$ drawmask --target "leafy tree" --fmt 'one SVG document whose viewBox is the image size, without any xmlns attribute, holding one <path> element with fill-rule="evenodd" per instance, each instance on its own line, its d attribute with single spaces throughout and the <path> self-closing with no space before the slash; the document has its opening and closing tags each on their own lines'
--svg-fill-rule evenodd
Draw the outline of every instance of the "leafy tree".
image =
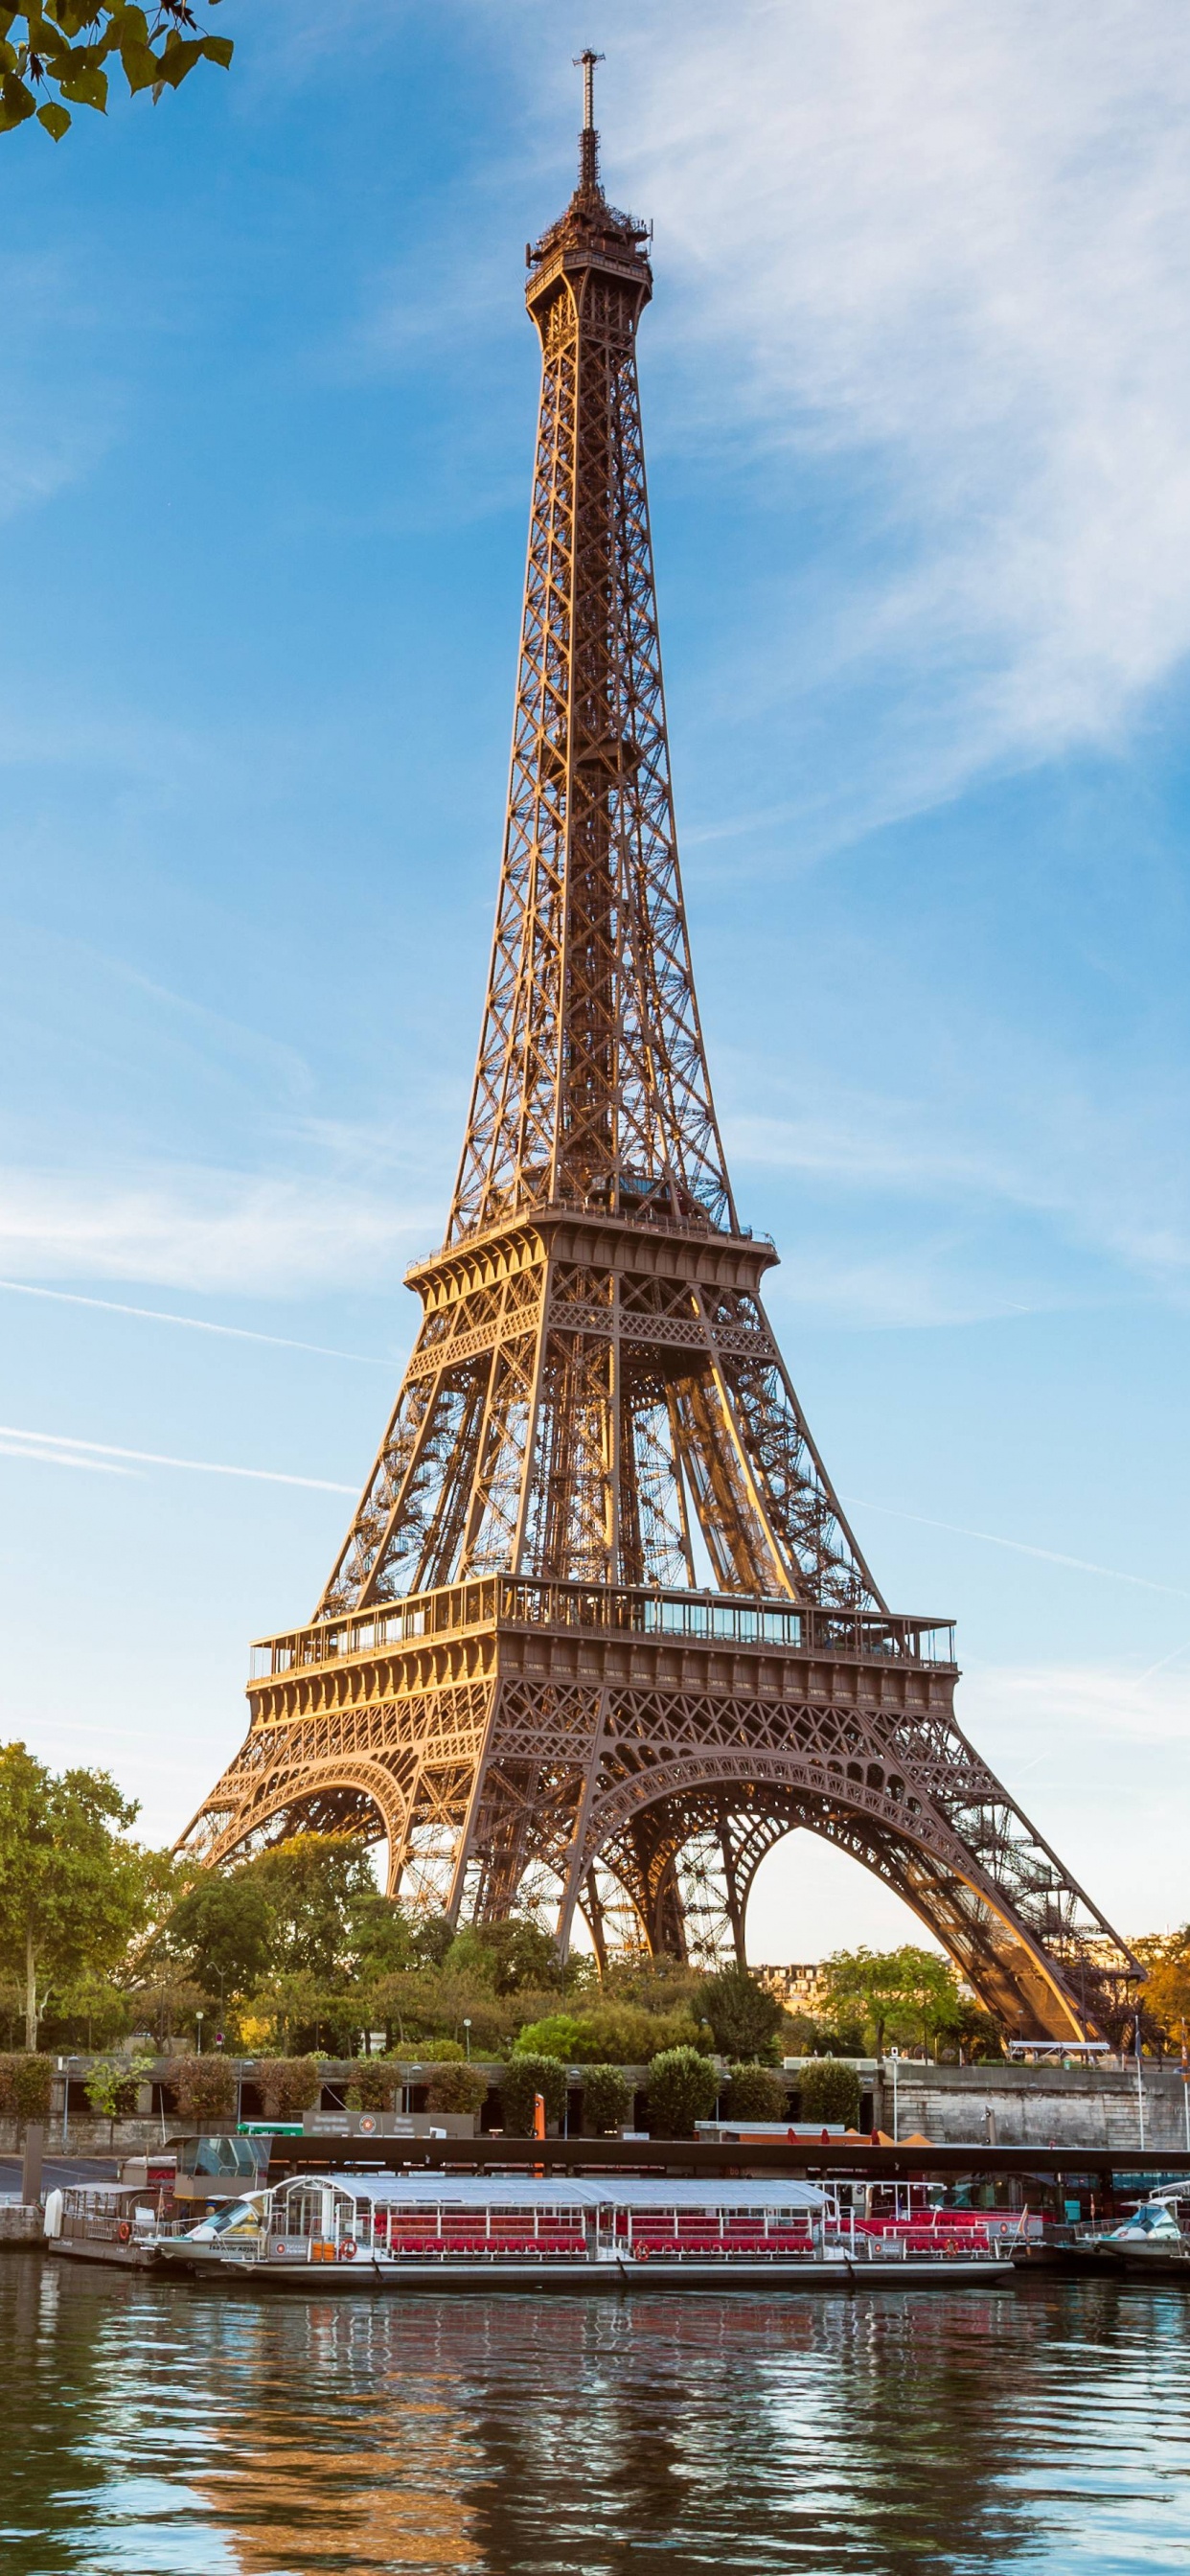
<svg viewBox="0 0 1190 2576">
<path fill-rule="evenodd" d="M 554 2058 L 524 2055 L 510 2058 L 501 2088 L 504 2127 L 512 2135 L 533 2135 L 534 2097 L 540 2093 L 544 2098 L 547 2123 L 560 2121 L 565 2111 L 567 2099 L 567 2082 L 563 2065 Z"/>
<path fill-rule="evenodd" d="M 659 2053 L 651 2062 L 646 2078 L 651 2134 L 674 2139 L 693 2136 L 696 2122 L 710 2116 L 718 2093 L 718 2079 L 707 2058 L 694 2048 L 680 2047 Z"/>
<path fill-rule="evenodd" d="M 740 2060 L 757 2060 L 771 2056 L 774 2042 L 784 2020 L 783 2007 L 743 1966 L 734 1965 L 703 1981 L 697 2001 L 713 2032 L 715 2045 L 721 2054 Z"/>
<path fill-rule="evenodd" d="M 953 2030 L 962 2023 L 963 2005 L 954 1971 L 945 1959 L 912 1944 L 890 1952 L 876 1953 L 865 1947 L 836 1953 L 824 1963 L 820 1989 L 827 2022 L 859 2021 L 872 2033 L 876 2055 L 883 2054 L 887 2035 L 927 2042 L 944 2030 Z"/>
<path fill-rule="evenodd" d="M 1184 2030 L 1190 2036 L 1190 1924 L 1171 1935 L 1146 1938 L 1132 1945 L 1148 1971 L 1143 1993 L 1142 2032 L 1146 2023 L 1151 2022 L 1168 2045 L 1179 2050 Z"/>
<path fill-rule="evenodd" d="M 590 2035 L 583 2021 L 570 2014 L 558 2013 L 523 2027 L 516 2040 L 514 2053 L 546 2057 L 568 2064 L 581 2062 L 589 2042 Z"/>
<path fill-rule="evenodd" d="M 84 2081 L 84 2092 L 93 2109 L 111 2122 L 113 2137 L 115 2120 L 135 2114 L 140 2083 L 153 2071 L 153 2058 L 136 2057 L 131 2060 L 100 2057 L 94 2061 Z"/>
<path fill-rule="evenodd" d="M 33 116 L 56 142 L 73 123 L 66 102 L 106 112 L 110 69 L 123 76 L 130 94 L 149 89 L 155 102 L 166 88 L 175 89 L 203 59 L 226 67 L 232 59 L 233 43 L 201 27 L 188 0 L 150 0 L 149 11 L 117 0 L 28 0 L 23 8 L 0 5 L 0 132 L 12 130 Z M 47 87 L 56 94 L 39 107 L 36 94 Z"/>
<path fill-rule="evenodd" d="M 627 2080 L 619 2068 L 612 2065 L 591 2065 L 585 2070 L 583 2082 L 583 2125 L 588 2134 L 599 2136 L 621 2129 L 627 2122 L 631 2106 L 631 2091 Z"/>
<path fill-rule="evenodd" d="M 357 1908 L 377 1891 L 368 1846 L 350 1834 L 300 1834 L 263 1852 L 240 1873 L 263 1894 L 271 1916 L 270 1964 L 281 1973 L 305 1972 L 327 1988 L 345 1979 L 354 1966 Z"/>
<path fill-rule="evenodd" d="M 227 1874 L 207 1872 L 186 1892 L 172 1912 L 166 1930 L 169 1949 L 189 1979 L 208 1997 L 249 1993 L 271 1963 L 274 1939 L 274 1914 L 266 1887 L 250 1867 Z"/>
<path fill-rule="evenodd" d="M 361 1980 L 368 1981 L 381 1976 L 402 1973 L 421 1963 L 417 1929 L 399 1904 L 381 1894 L 374 1883 L 354 1901 L 351 1916 L 351 1939 Z"/>
<path fill-rule="evenodd" d="M 860 2107 L 860 2085 L 857 2069 L 836 2059 L 822 2058 L 802 2068 L 799 2088 L 799 2117 L 803 2122 L 828 2124 L 840 2122 L 847 2127 L 857 2127 Z"/>
<path fill-rule="evenodd" d="M 56 1776 L 16 1741 L 0 1749 L 0 1965 L 23 1977 L 27 2047 L 35 2049 L 39 2022 L 51 1991 L 61 1992 L 83 1973 L 112 1966 L 126 1955 L 130 1941 L 144 1930 L 171 1872 L 167 1856 L 151 1853 L 126 1838 L 139 1806 L 123 1796 L 107 1772 L 73 1767 Z"/>
</svg>

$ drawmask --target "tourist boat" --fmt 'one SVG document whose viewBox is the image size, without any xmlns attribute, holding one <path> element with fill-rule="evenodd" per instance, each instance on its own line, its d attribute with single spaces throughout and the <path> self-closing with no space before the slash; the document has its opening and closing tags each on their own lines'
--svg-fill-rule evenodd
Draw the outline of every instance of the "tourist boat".
<svg viewBox="0 0 1190 2576">
<path fill-rule="evenodd" d="M 50 2189 L 46 2199 L 43 2224 L 47 2251 L 54 2255 L 138 2270 L 149 2269 L 155 2259 L 155 2248 L 164 2224 L 165 2190 L 140 2181 L 78 2184 Z"/>
<path fill-rule="evenodd" d="M 1012 2275 L 1011 2253 L 977 2228 L 884 2231 L 841 2209 L 832 2188 L 787 2179 L 704 2181 L 615 2177 L 454 2176 L 340 2172 L 333 2175 L 298 2175 L 229 2204 L 188 2231 L 156 2239 L 156 2257 L 164 2266 L 261 2287 L 293 2286 L 331 2292 L 367 2289 L 679 2288 L 943 2284 Z"/>
</svg>

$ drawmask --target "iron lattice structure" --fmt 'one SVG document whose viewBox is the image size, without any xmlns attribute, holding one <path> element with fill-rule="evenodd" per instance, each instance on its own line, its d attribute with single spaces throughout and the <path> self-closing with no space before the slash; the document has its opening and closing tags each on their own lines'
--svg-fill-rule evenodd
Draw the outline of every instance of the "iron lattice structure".
<svg viewBox="0 0 1190 2576">
<path fill-rule="evenodd" d="M 1001 2020 L 1023 2033 L 1060 2038 L 1103 2026 L 1111 1978 L 1136 1964 L 955 1723 L 952 1635 L 946 1623 L 893 1616 L 880 1596 L 814 1445 L 760 1301 L 773 1248 L 739 1226 L 716 1118 L 694 992 L 672 801 L 636 364 L 637 323 L 652 290 L 645 231 L 606 202 L 588 105 L 578 187 L 565 214 L 530 252 L 527 298 L 543 362 L 506 832 L 487 1000 L 465 1141 L 443 1250 L 408 1273 L 424 1313 L 395 1409 L 314 1621 L 257 1649 L 249 1735 L 184 1839 L 212 1863 L 305 1827 L 347 1828 L 388 1842 L 390 1891 L 413 1905 L 479 1921 L 531 1909 L 567 1943 L 580 1907 L 600 1953 L 627 1944 L 708 1963 L 744 1953 L 747 1895 L 764 1854 L 798 1826 L 831 1839 L 904 1896 Z"/>
</svg>

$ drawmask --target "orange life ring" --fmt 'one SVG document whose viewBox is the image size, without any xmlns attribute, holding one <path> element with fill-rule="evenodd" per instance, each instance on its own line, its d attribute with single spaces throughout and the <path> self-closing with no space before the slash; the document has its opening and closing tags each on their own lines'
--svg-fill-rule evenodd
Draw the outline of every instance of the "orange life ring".
<svg viewBox="0 0 1190 2576">
<path fill-rule="evenodd" d="M 953 2235 L 945 2239 L 944 2250 L 945 2257 L 952 2259 L 958 2255 L 959 2250 L 957 2241 Z"/>
<path fill-rule="evenodd" d="M 635 2260 L 643 2262 L 649 2260 L 649 2248 L 645 2245 L 639 2244 L 634 2247 Z"/>
<path fill-rule="evenodd" d="M 338 2248 L 338 2259 L 349 2262 L 355 2258 L 357 2251 L 357 2245 L 355 2240 L 349 2237 L 341 2241 Z"/>
<path fill-rule="evenodd" d="M 118 2225 L 117 2234 L 119 2242 L 126 2243 L 130 2241 L 132 2230 L 130 2224 L 127 2220 L 121 2220 Z"/>
</svg>

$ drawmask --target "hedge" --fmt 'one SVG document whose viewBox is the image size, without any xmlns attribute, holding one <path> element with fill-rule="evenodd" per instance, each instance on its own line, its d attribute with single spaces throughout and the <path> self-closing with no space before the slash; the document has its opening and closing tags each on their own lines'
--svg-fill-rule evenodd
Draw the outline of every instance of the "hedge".
<svg viewBox="0 0 1190 2576">
<path fill-rule="evenodd" d="M 730 2080 L 721 2099 L 724 2116 L 731 2120 L 752 2119 L 774 2124 L 788 2118 L 789 2099 L 786 2083 L 775 2070 L 754 2063 L 734 2064 L 730 2071 Z"/>
<path fill-rule="evenodd" d="M 547 2123 L 560 2121 L 565 2111 L 568 2091 L 566 2071 L 561 2062 L 553 2059 L 514 2055 L 509 2061 L 501 2088 L 504 2127 L 508 2134 L 530 2136 L 534 2133 L 534 2096 L 539 2093 L 544 2097 Z"/>
<path fill-rule="evenodd" d="M 618 2130 L 626 2124 L 631 2106 L 631 2087 L 620 2068 L 612 2065 L 593 2065 L 583 2070 L 583 2126 L 587 2134 L 597 2136 Z"/>
<path fill-rule="evenodd" d="M 446 2063 L 429 2068 L 428 2107 L 429 2111 L 456 2114 L 477 2114 L 487 2098 L 488 2082 L 486 2074 L 466 2064 Z"/>
<path fill-rule="evenodd" d="M 50 2055 L 21 2052 L 0 2055 L 0 2115 L 26 2120 L 42 2120 L 49 2114 L 54 2063 Z"/>
<path fill-rule="evenodd" d="M 860 2106 L 860 2085 L 858 2073 L 853 2066 L 837 2059 L 823 2058 L 803 2065 L 799 2079 L 800 2117 L 803 2122 L 839 2123 L 853 2128 L 858 2126 Z"/>
<path fill-rule="evenodd" d="M 169 2070 L 180 2116 L 201 2120 L 234 2117 L 237 2099 L 237 2081 L 234 2063 L 218 2054 L 184 2056 Z"/>
<path fill-rule="evenodd" d="M 317 2107 L 320 2101 L 323 2081 L 321 2064 L 314 2056 L 257 2060 L 255 2079 L 261 2093 L 265 2117 L 272 2119 L 290 2118 Z"/>
<path fill-rule="evenodd" d="M 710 2118 L 717 2096 L 719 2079 L 708 2059 L 694 2048 L 682 2047 L 660 2053 L 652 2060 L 646 2075 L 650 2134 L 673 2139 L 692 2137 L 698 2120 Z"/>
</svg>

